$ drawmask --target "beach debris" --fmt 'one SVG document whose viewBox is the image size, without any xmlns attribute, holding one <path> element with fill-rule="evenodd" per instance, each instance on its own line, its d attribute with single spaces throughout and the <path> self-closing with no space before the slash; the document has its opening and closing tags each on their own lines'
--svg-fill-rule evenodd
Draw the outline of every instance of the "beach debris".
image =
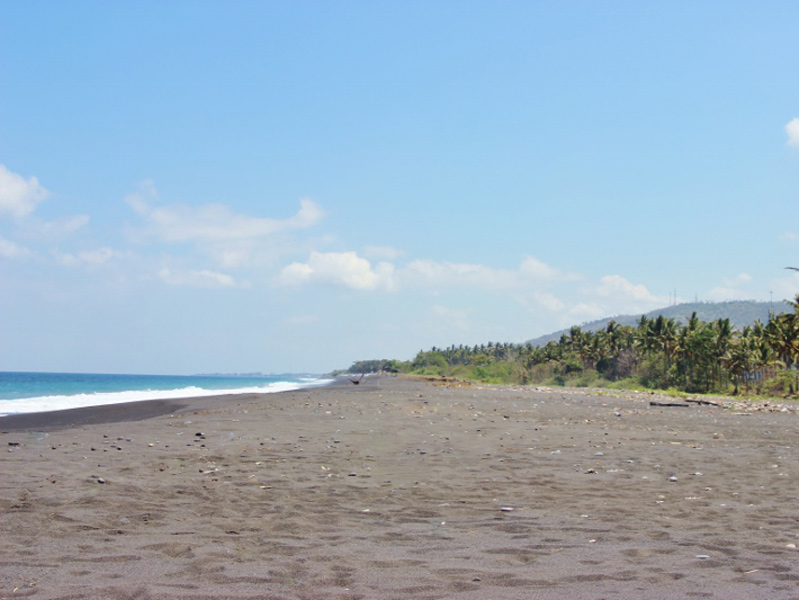
<svg viewBox="0 0 799 600">
<path fill-rule="evenodd" d="M 677 482 L 678 480 L 679 479 L 675 476 L 673 475 L 668 478 L 668 480 L 671 482 Z"/>
<path fill-rule="evenodd" d="M 690 404 L 684 403 L 668 402 L 664 402 L 650 401 L 648 406 L 667 407 L 690 407 Z"/>
<path fill-rule="evenodd" d="M 512 507 L 506 506 L 502 506 L 504 507 L 500 507 L 500 511 L 503 512 L 510 512 L 514 510 L 514 508 Z"/>
<path fill-rule="evenodd" d="M 689 398 L 689 399 L 684 400 L 689 403 L 694 403 L 700 405 L 714 406 L 718 407 L 719 406 L 718 402 L 699 399 L 693 399 Z"/>
<path fill-rule="evenodd" d="M 698 554 L 700 555 L 696 555 L 696 558 L 701 560 L 705 560 L 710 558 L 710 556 L 705 554 Z"/>
</svg>

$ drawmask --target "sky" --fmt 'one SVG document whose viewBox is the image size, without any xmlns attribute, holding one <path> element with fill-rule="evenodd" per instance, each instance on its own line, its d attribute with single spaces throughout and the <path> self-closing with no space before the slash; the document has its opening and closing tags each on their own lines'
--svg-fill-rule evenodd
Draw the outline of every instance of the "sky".
<svg viewBox="0 0 799 600">
<path fill-rule="evenodd" d="M 639 314 L 677 302 L 794 299 L 799 289 L 799 244 L 799 2 L 791 1 L 570 1 L 380 0 L 169 1 L 0 0 L 0 370 L 188 374 L 202 372 L 325 372 L 371 358 L 407 359 L 432 346 L 524 341 L 565 327 L 612 315 Z"/>
</svg>

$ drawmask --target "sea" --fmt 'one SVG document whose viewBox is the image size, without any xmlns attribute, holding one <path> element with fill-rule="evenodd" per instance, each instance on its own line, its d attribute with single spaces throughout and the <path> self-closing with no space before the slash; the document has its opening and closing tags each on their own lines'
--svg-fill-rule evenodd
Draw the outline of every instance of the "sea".
<svg viewBox="0 0 799 600">
<path fill-rule="evenodd" d="M 280 392 L 324 385 L 333 381 L 322 377 L 303 375 L 194 375 L 190 376 L 178 375 L 85 374 L 71 373 L 13 372 L 0 372 L 0 416 L 49 411 L 140 401 L 231 394 Z"/>
</svg>

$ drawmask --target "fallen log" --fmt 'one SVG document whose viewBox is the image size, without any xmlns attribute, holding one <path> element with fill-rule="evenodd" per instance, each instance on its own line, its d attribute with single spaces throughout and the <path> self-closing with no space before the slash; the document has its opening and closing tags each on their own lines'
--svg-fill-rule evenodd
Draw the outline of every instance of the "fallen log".
<svg viewBox="0 0 799 600">
<path fill-rule="evenodd" d="M 717 402 L 705 400 L 697 399 L 686 399 L 686 402 L 691 403 L 693 403 L 701 405 L 705 405 L 714 406 L 718 407 L 719 405 Z"/>
</svg>

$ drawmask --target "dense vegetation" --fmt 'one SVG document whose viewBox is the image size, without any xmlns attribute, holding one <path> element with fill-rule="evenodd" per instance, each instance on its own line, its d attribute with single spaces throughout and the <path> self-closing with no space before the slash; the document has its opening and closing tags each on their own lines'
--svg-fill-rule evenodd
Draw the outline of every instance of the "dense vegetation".
<svg viewBox="0 0 799 600">
<path fill-rule="evenodd" d="M 495 383 L 503 383 L 667 389 L 695 393 L 737 393 L 772 395 L 795 395 L 799 389 L 799 294 L 790 304 L 794 312 L 770 315 L 767 323 L 756 322 L 739 330 L 726 317 L 705 323 L 694 315 L 684 324 L 662 314 L 653 320 L 643 315 L 634 327 L 610 321 L 605 328 L 594 332 L 575 326 L 557 340 L 540 347 L 529 344 L 490 343 L 473 347 L 460 345 L 420 351 L 412 361 L 378 360 L 355 362 L 349 372 L 371 372 L 384 371 L 455 377 Z"/>
<path fill-rule="evenodd" d="M 685 325 L 694 312 L 700 320 L 708 322 L 715 321 L 721 318 L 728 318 L 731 324 L 741 329 L 746 325 L 751 325 L 756 321 L 767 322 L 771 313 L 791 312 L 792 308 L 789 302 L 782 301 L 772 302 L 761 302 L 749 300 L 737 300 L 720 302 L 693 302 L 676 304 L 654 310 L 644 315 L 653 320 L 661 315 L 673 318 L 680 324 Z M 597 331 L 606 328 L 610 321 L 614 321 L 618 324 L 636 326 L 641 314 L 633 315 L 618 315 L 584 323 L 580 327 L 585 331 Z M 558 341 L 563 333 L 569 334 L 569 328 L 526 341 L 535 346 L 543 346 L 552 341 Z"/>
</svg>

